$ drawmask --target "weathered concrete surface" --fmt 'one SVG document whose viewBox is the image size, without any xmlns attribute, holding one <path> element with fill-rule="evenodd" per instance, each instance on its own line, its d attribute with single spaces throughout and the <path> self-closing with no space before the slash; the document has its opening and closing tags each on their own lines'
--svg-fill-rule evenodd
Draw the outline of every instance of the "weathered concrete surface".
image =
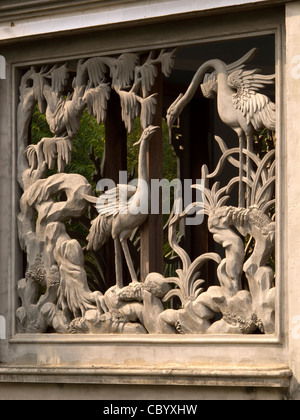
<svg viewBox="0 0 300 420">
<path fill-rule="evenodd" d="M 281 390 L 276 390 L 252 388 L 224 388 L 214 389 L 202 387 L 175 387 L 165 386 L 161 387 L 155 386 L 120 386 L 112 385 L 108 386 L 94 385 L 64 385 L 47 384 L 42 386 L 39 384 L 0 384 L 0 400 L 99 400 L 109 401 L 118 400 L 123 400 L 125 405 L 125 400 L 164 401 L 182 401 L 225 400 L 284 400 L 285 398 L 285 392 Z M 102 414 L 99 407 L 97 414 Z"/>
<path fill-rule="evenodd" d="M 287 173 L 287 216 L 286 214 L 287 226 L 288 261 L 287 268 L 288 294 L 289 304 L 289 345 L 290 365 L 294 373 L 294 377 L 292 391 L 292 397 L 300 399 L 300 336 L 299 332 L 300 320 L 300 302 L 299 283 L 300 261 L 299 257 L 300 247 L 300 226 L 299 222 L 300 206 L 300 185 L 298 181 L 300 174 L 300 151 L 299 144 L 300 122 L 299 115 L 300 91 L 300 2 L 294 2 L 286 6 L 286 31 L 287 35 L 286 42 L 286 147 Z"/>
<path fill-rule="evenodd" d="M 7 40 L 17 38 L 33 36 L 49 33 L 102 26 L 127 23 L 137 21 L 157 20 L 169 16 L 184 15 L 201 12 L 210 13 L 218 9 L 249 7 L 253 6 L 284 3 L 286 2 L 282 0 L 168 0 L 154 0 L 150 1 L 144 0 L 118 1 L 105 1 L 97 2 L 90 0 L 84 2 L 80 5 L 74 5 L 74 2 L 68 2 L 52 1 L 50 6 L 48 1 L 41 0 L 36 2 L 34 7 L 27 7 L 23 9 L 19 3 L 13 3 L 0 5 L 0 40 Z"/>
</svg>

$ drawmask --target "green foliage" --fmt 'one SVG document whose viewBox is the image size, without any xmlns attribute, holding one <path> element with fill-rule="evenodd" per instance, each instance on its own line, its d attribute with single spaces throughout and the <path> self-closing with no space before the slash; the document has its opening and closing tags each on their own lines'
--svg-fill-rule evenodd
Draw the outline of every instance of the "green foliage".
<svg viewBox="0 0 300 420">
<path fill-rule="evenodd" d="M 89 182 L 95 187 L 92 177 L 95 170 L 94 164 L 90 159 L 89 154 L 93 145 L 95 157 L 103 158 L 105 146 L 105 127 L 103 123 L 99 125 L 94 117 L 90 115 L 86 109 L 82 115 L 80 128 L 76 136 L 72 139 L 73 147 L 71 164 L 65 168 L 65 173 L 76 173 L 86 177 Z M 163 142 L 163 177 L 170 181 L 177 178 L 177 159 L 169 142 L 168 128 L 165 119 L 162 120 Z M 141 135 L 141 130 L 140 119 L 136 117 L 132 133 L 128 134 L 127 143 L 127 167 L 129 174 L 135 168 L 137 177 L 138 161 L 138 156 L 139 148 L 133 145 L 138 141 Z M 45 137 L 51 138 L 53 135 L 50 130 L 45 115 L 40 113 L 37 105 L 32 116 L 31 137 L 32 144 L 36 144 Z"/>
<path fill-rule="evenodd" d="M 163 159 L 163 178 L 164 178 L 170 181 L 178 177 L 177 170 L 177 158 L 169 141 L 169 136 L 168 127 L 165 119 L 162 119 L 162 137 Z M 138 170 L 138 155 L 139 151 L 138 147 L 133 146 L 139 139 L 141 135 L 141 128 L 140 119 L 136 118 L 134 122 L 133 130 L 131 134 L 128 134 L 127 141 L 127 164 L 128 172 L 130 173 L 134 167 Z M 138 175 L 136 172 L 136 176 Z"/>
<path fill-rule="evenodd" d="M 50 129 L 46 120 L 46 116 L 45 115 L 40 113 L 38 106 L 37 104 L 34 110 L 32 118 L 31 131 L 31 142 L 32 144 L 36 144 L 40 142 L 44 137 L 53 137 L 53 135 L 50 130 Z"/>
<path fill-rule="evenodd" d="M 105 146 L 105 127 L 103 123 L 99 125 L 94 117 L 85 110 L 82 115 L 80 129 L 72 141 L 73 146 L 71 163 L 65 167 L 65 173 L 75 173 L 84 176 L 96 191 L 96 185 L 92 178 L 95 171 L 95 166 L 90 157 L 91 148 L 93 147 L 95 158 L 103 159 Z M 89 285 L 92 291 L 97 290 L 105 291 L 105 264 L 102 253 L 100 251 L 96 256 L 91 253 L 85 253 L 86 269 Z M 163 140 L 162 144 L 163 150 L 163 177 L 170 181 L 177 178 L 177 159 L 169 142 L 168 126 L 163 118 L 162 123 Z M 138 177 L 138 161 L 139 147 L 134 146 L 141 136 L 141 123 L 139 118 L 135 118 L 132 133 L 127 135 L 127 170 L 130 175 L 135 167 L 135 177 Z M 54 137 L 49 128 L 45 115 L 40 113 L 38 106 L 36 106 L 33 114 L 31 128 L 31 144 L 37 144 L 44 138 L 50 138 Z M 88 228 L 79 220 L 71 220 L 66 223 L 66 227 L 68 232 L 72 238 L 77 239 L 83 248 L 86 246 L 86 238 L 88 234 Z M 164 253 L 167 258 L 172 261 L 174 254 L 169 246 L 166 230 L 165 235 Z M 165 268 L 166 274 L 171 275 L 177 267 L 177 263 L 167 262 Z M 96 215 L 90 215 L 91 208 L 85 215 L 86 220 L 92 220 Z M 57 167 L 53 171 L 48 170 L 47 176 L 57 173 Z M 164 223 L 168 220 L 167 214 L 164 218 Z M 60 200 L 60 196 L 54 199 Z"/>
<path fill-rule="evenodd" d="M 92 177 L 95 171 L 95 167 L 89 156 L 92 147 L 93 145 L 95 156 L 98 157 L 103 158 L 105 145 L 105 128 L 103 123 L 99 125 L 94 117 L 88 114 L 86 109 L 82 115 L 80 128 L 77 134 L 72 140 L 73 145 L 72 160 L 71 164 L 66 167 L 65 172 L 68 173 L 74 173 L 79 174 L 85 177 L 94 188 L 96 186 L 92 179 Z"/>
</svg>

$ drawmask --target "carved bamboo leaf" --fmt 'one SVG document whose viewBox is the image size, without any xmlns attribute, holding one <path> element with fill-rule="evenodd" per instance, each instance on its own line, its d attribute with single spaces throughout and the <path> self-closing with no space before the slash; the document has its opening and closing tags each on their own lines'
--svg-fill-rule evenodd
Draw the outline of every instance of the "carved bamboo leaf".
<svg viewBox="0 0 300 420">
<path fill-rule="evenodd" d="M 26 150 L 26 154 L 30 168 L 31 168 L 31 170 L 35 169 L 37 166 L 37 161 L 36 146 L 34 145 L 29 145 Z"/>
<path fill-rule="evenodd" d="M 229 196 L 226 196 L 222 197 L 219 201 L 218 199 L 218 203 L 217 206 L 220 207 L 225 206 L 225 205 L 229 199 L 231 197 Z"/>
<path fill-rule="evenodd" d="M 268 191 L 268 190 L 276 180 L 276 176 L 272 177 L 257 191 L 256 200 L 258 206 L 262 206 L 265 202 L 266 201 L 264 197 L 264 196 Z"/>
<path fill-rule="evenodd" d="M 184 298 L 180 289 L 173 289 L 167 293 L 162 300 L 163 302 L 167 302 L 169 300 L 174 297 L 178 297 L 183 305 L 184 301 Z"/>
<path fill-rule="evenodd" d="M 178 286 L 178 288 L 181 288 L 182 286 L 182 282 L 180 278 L 172 277 L 171 278 L 167 278 L 165 281 L 170 284 L 174 284 Z"/>
<path fill-rule="evenodd" d="M 261 183 L 262 180 L 263 185 L 267 182 L 268 178 L 266 167 L 270 160 L 274 158 L 275 154 L 275 150 L 271 150 L 262 160 L 259 166 L 258 166 L 254 182 L 253 183 L 253 188 L 251 196 L 251 203 L 254 204 L 257 202 Z M 270 170 L 270 175 L 274 174 L 275 168 L 275 162 L 273 162 L 273 163 Z"/>
<path fill-rule="evenodd" d="M 202 286 L 205 282 L 205 281 L 201 279 L 200 279 L 196 281 L 195 281 L 193 286 L 193 290 L 192 291 L 194 296 L 197 297 L 205 290 L 199 286 Z"/>
<path fill-rule="evenodd" d="M 175 214 L 173 218 L 170 222 L 168 235 L 169 241 L 171 247 L 176 253 L 180 258 L 182 262 L 183 270 L 180 270 L 185 273 L 191 263 L 190 257 L 189 256 L 184 249 L 180 247 L 177 241 L 176 227 L 179 222 L 181 218 L 179 214 Z M 182 199 L 178 199 L 177 205 L 175 202 L 174 208 L 179 207 L 177 206 L 181 204 L 178 202 Z M 177 272 L 179 271 L 178 269 Z M 176 209 L 175 212 L 176 213 Z"/>
<path fill-rule="evenodd" d="M 271 207 L 275 205 L 276 201 L 275 199 L 269 201 L 268 202 L 261 207 L 262 206 L 258 206 L 262 212 L 262 213 L 266 213 Z"/>
<path fill-rule="evenodd" d="M 233 188 L 235 184 L 239 183 L 240 179 L 239 177 L 236 177 L 231 179 L 227 186 L 226 193 L 229 194 L 229 193 Z M 248 178 L 244 177 L 243 176 L 242 181 L 246 184 L 251 188 L 252 188 L 252 183 Z"/>
<path fill-rule="evenodd" d="M 219 264 L 221 263 L 221 258 L 218 254 L 214 253 L 207 253 L 197 258 L 190 266 L 186 275 L 186 290 L 190 293 L 192 292 L 193 288 L 193 283 L 196 279 L 195 280 L 194 274 L 198 272 L 201 267 L 207 262 L 212 260 Z"/>
</svg>

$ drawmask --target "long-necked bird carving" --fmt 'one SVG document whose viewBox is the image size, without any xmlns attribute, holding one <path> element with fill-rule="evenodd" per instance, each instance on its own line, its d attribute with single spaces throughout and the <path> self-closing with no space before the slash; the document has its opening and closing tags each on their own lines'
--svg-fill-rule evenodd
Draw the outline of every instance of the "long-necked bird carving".
<svg viewBox="0 0 300 420">
<path fill-rule="evenodd" d="M 253 137 L 254 133 L 265 128 L 275 132 L 276 120 L 276 105 L 265 95 L 259 93 L 259 90 L 265 87 L 265 85 L 274 83 L 275 75 L 262 75 L 256 70 L 247 71 L 243 69 L 245 64 L 255 53 L 257 49 L 253 49 L 239 61 L 231 65 L 227 66 L 223 61 L 216 59 L 210 60 L 204 63 L 197 71 L 188 89 L 185 94 L 180 94 L 176 100 L 170 107 L 167 113 L 167 120 L 170 132 L 176 120 L 194 96 L 200 85 L 203 93 L 205 97 L 210 98 L 217 97 L 217 106 L 220 119 L 237 133 L 239 139 L 240 151 L 240 181 L 239 204 L 243 206 L 245 200 L 243 186 L 244 150 L 247 142 L 247 149 L 252 151 Z"/>
<path fill-rule="evenodd" d="M 88 241 L 87 250 L 98 250 L 112 237 L 114 241 L 115 250 L 116 282 L 117 287 L 123 288 L 122 267 L 122 249 L 133 282 L 138 282 L 138 280 L 128 246 L 127 240 L 135 229 L 141 226 L 147 218 L 147 211 L 141 211 L 141 209 L 149 209 L 149 179 L 147 169 L 147 153 L 150 140 L 160 127 L 154 126 L 150 126 L 143 131 L 139 141 L 135 145 L 140 145 L 139 156 L 138 173 L 139 175 L 137 187 L 125 185 L 119 185 L 115 188 L 106 192 L 98 198 L 84 195 L 84 198 L 88 201 L 95 204 L 99 215 L 92 222 L 90 232 L 87 238 Z"/>
</svg>

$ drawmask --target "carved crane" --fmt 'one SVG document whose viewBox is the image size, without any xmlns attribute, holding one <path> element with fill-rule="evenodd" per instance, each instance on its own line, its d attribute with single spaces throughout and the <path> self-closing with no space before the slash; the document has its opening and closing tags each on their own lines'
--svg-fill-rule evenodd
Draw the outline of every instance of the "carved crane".
<svg viewBox="0 0 300 420">
<path fill-rule="evenodd" d="M 90 196 L 83 196 L 86 200 L 96 205 L 99 215 L 93 222 L 87 239 L 88 243 L 87 250 L 98 250 L 112 237 L 114 241 L 115 251 L 116 279 L 116 284 L 120 289 L 123 287 L 122 268 L 122 260 L 121 250 L 122 248 L 133 283 L 138 282 L 138 280 L 129 250 L 127 241 L 133 231 L 144 223 L 147 217 L 147 212 L 149 205 L 149 179 L 147 171 L 147 154 L 149 141 L 160 127 L 150 126 L 144 130 L 140 139 L 135 145 L 140 145 L 139 156 L 139 176 L 137 188 L 126 185 L 119 185 L 114 189 L 108 191 L 98 198 Z"/>
<path fill-rule="evenodd" d="M 276 119 L 276 105 L 266 96 L 259 93 L 259 89 L 263 88 L 266 84 L 272 84 L 276 75 L 260 75 L 257 70 L 246 71 L 242 69 L 246 61 L 253 56 L 256 50 L 254 48 L 243 58 L 229 67 L 223 61 L 216 59 L 205 62 L 197 71 L 188 89 L 184 95 L 180 94 L 176 100 L 170 107 L 167 113 L 167 120 L 170 132 L 176 119 L 194 96 L 201 82 L 205 81 L 201 86 L 204 96 L 211 98 L 217 95 L 217 104 L 219 116 L 223 122 L 234 130 L 237 134 L 239 139 L 240 153 L 240 173 L 239 196 L 239 206 L 244 207 L 245 198 L 244 181 L 248 182 L 244 177 L 244 150 L 247 142 L 247 149 L 252 152 L 253 136 L 255 131 L 259 131 L 266 127 L 268 130 L 275 131 Z M 248 177 L 250 177 L 250 168 L 248 165 Z M 212 70 L 212 74 L 207 74 Z"/>
</svg>

